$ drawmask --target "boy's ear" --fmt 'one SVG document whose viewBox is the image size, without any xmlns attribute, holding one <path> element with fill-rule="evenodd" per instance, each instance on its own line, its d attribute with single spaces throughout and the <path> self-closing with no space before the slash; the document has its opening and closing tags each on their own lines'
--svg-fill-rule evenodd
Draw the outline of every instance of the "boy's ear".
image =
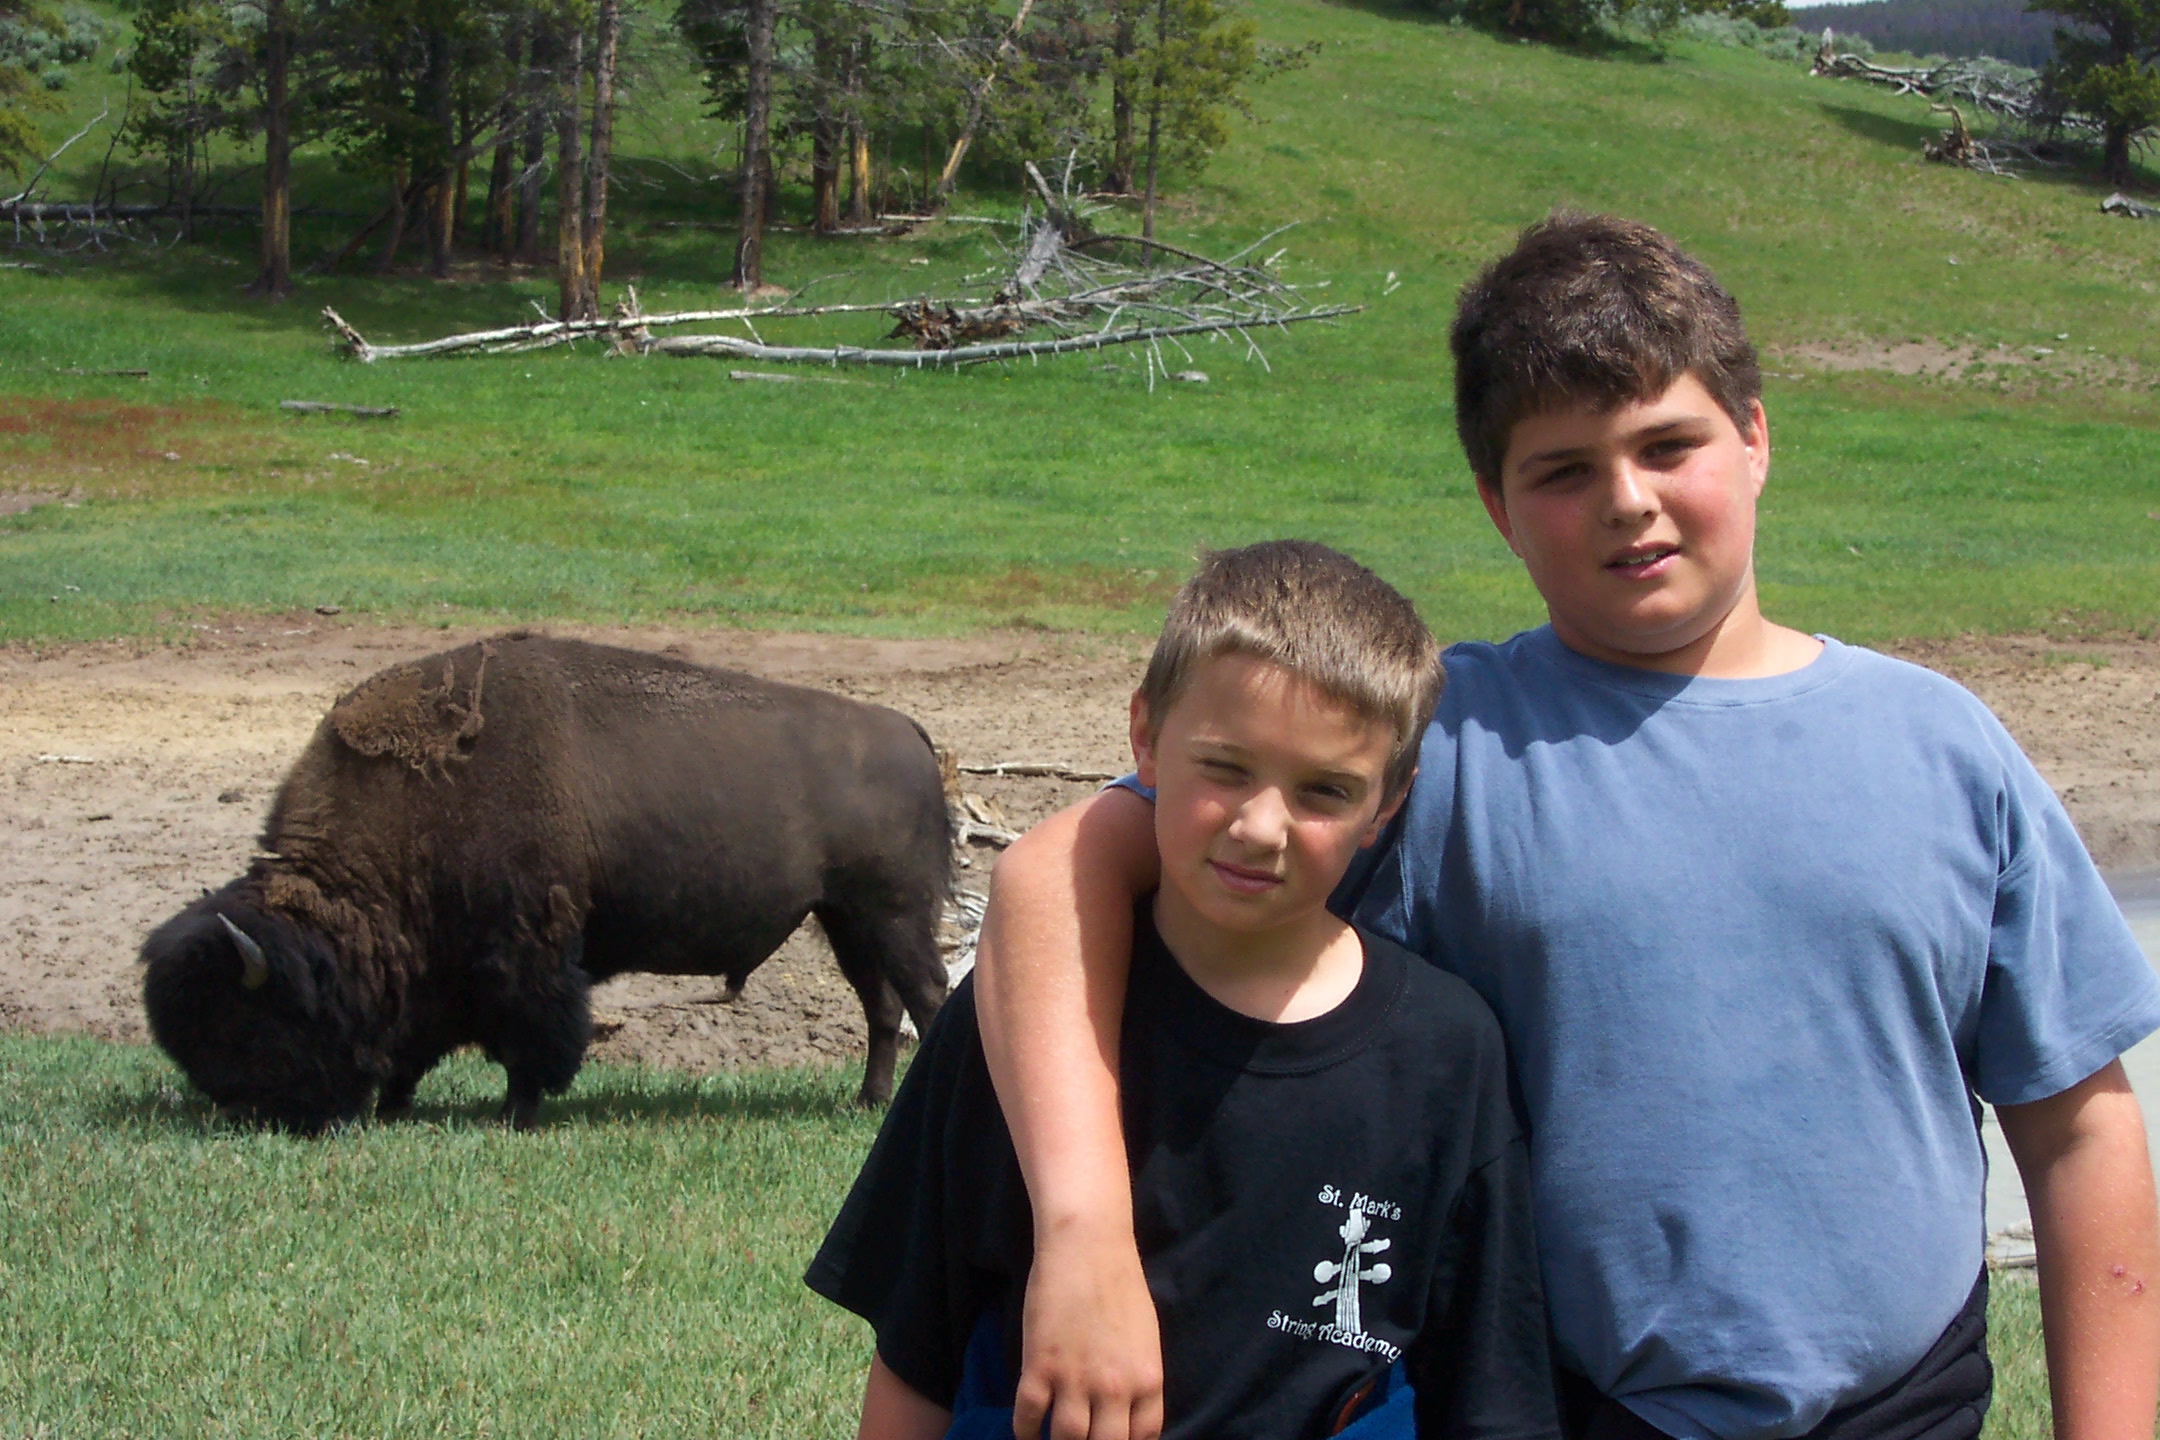
<svg viewBox="0 0 2160 1440">
<path fill-rule="evenodd" d="M 1748 452 L 1753 487 L 1758 496 L 1766 482 L 1770 451 L 1766 410 L 1759 398 L 1750 403 L 1750 423 L 1742 432 L 1742 442 Z"/>
<path fill-rule="evenodd" d="M 1478 475 L 1475 479 L 1476 490 L 1489 518 L 1511 551 L 1520 556 L 1514 541 L 1511 521 L 1506 511 L 1502 489 L 1498 481 Z"/>
<path fill-rule="evenodd" d="M 1414 783 L 1417 771 L 1413 769 L 1410 776 L 1405 782 L 1400 792 L 1384 804 L 1359 839 L 1358 848 L 1367 848 L 1375 843 L 1407 799 L 1411 787 Z"/>
<path fill-rule="evenodd" d="M 1148 709 L 1142 693 L 1136 689 L 1129 702 L 1129 738 L 1135 761 L 1137 777 L 1141 784 L 1153 788 L 1156 783 L 1156 759 L 1154 739 L 1150 733 Z"/>
</svg>

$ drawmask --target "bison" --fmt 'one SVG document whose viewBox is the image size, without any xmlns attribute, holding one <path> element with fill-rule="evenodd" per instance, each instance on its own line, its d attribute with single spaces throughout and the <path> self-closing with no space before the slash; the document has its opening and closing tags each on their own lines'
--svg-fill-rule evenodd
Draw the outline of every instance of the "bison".
<svg viewBox="0 0 2160 1440">
<path fill-rule="evenodd" d="M 618 648 L 517 632 L 381 671 L 336 702 L 281 786 L 247 874 L 189 905 L 146 939 L 144 999 L 152 1037 L 227 1114 L 310 1133 L 361 1116 L 371 1095 L 385 1118 L 407 1110 L 419 1079 L 450 1050 L 475 1043 L 507 1070 L 506 1120 L 531 1127 L 541 1098 L 570 1085 L 590 1039 L 589 985 L 626 971 L 724 976 L 730 996 L 809 914 L 816 914 L 869 1022 L 868 1062 L 859 1100 L 879 1104 L 890 1097 L 902 1007 L 925 1030 L 948 988 L 935 934 L 950 882 L 951 847 L 940 764 L 925 733 L 904 715 L 823 692 Z"/>
</svg>

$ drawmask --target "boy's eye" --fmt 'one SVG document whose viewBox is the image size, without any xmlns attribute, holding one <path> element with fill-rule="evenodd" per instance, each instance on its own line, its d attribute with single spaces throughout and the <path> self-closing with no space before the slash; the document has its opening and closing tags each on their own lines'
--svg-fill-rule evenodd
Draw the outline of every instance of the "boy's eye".
<svg viewBox="0 0 2160 1440">
<path fill-rule="evenodd" d="M 1200 768 L 1211 777 L 1226 780 L 1242 779 L 1246 772 L 1243 766 L 1230 761 L 1216 758 L 1202 758 L 1199 762 Z"/>
<path fill-rule="evenodd" d="M 1330 804 L 1349 804 L 1352 798 L 1348 787 L 1332 783 L 1320 783 L 1306 787 L 1306 794 L 1312 799 Z"/>
</svg>

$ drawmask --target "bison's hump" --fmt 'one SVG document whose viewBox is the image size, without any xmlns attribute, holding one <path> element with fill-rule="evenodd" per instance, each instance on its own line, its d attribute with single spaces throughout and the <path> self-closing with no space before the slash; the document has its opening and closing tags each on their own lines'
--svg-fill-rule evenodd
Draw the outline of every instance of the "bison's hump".
<svg viewBox="0 0 2160 1440">
<path fill-rule="evenodd" d="M 347 694 L 332 708 L 327 721 L 342 743 L 366 757 L 390 756 L 417 769 L 444 768 L 451 759 L 465 759 L 465 748 L 483 729 L 482 694 L 485 669 L 495 647 L 485 642 L 471 653 L 469 675 L 459 677 L 456 656 L 447 655 L 395 666 L 378 673 Z"/>
</svg>

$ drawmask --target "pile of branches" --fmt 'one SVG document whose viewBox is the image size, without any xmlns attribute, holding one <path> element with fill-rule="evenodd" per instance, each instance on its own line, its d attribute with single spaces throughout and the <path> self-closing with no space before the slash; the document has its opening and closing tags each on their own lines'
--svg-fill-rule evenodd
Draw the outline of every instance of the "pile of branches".
<svg viewBox="0 0 2160 1440">
<path fill-rule="evenodd" d="M 1896 93 L 1917 95 L 1944 102 L 1962 101 L 1977 110 L 2037 129 L 2099 129 L 2097 123 L 2079 115 L 2066 113 L 2046 95 L 2037 75 L 1983 59 L 1947 59 L 1931 65 L 1888 66 L 1853 53 L 1836 50 L 1834 33 L 1826 29 L 1811 68 L 1812 75 L 1862 80 L 1888 86 Z"/>
<path fill-rule="evenodd" d="M 1253 335 L 1261 329 L 1355 314 L 1361 305 L 1313 305 L 1271 269 L 1281 250 L 1261 261 L 1252 258 L 1281 228 L 1221 260 L 1141 237 L 1095 233 L 1069 205 L 1058 202 L 1030 165 L 1046 204 L 1023 214 L 1017 239 L 994 272 L 968 281 L 978 294 L 952 297 L 917 296 L 896 302 L 813 305 L 783 303 L 718 310 L 646 314 L 631 288 L 608 318 L 569 321 L 550 319 L 401 346 L 372 344 L 332 309 L 322 313 L 342 352 L 363 362 L 457 354 L 514 354 L 588 339 L 603 343 L 610 353 L 932 369 L 1135 345 L 1143 348 L 1149 381 L 1171 374 L 1161 347 L 1195 335 L 1233 334 L 1245 343 L 1247 356 L 1268 363 Z M 876 312 L 893 318 L 887 338 L 905 346 L 787 345 L 767 343 L 758 322 Z M 676 326 L 736 322 L 748 333 L 653 334 Z"/>
<path fill-rule="evenodd" d="M 1948 113 L 1952 124 L 1936 141 L 1923 141 L 1922 156 L 1930 162 L 1952 165 L 2003 178 L 2017 178 L 2016 166 L 2055 165 L 2059 163 L 2033 145 L 1997 139 L 1983 141 L 1972 135 L 1961 113 L 1954 104 L 1940 103 L 1929 107 L 1930 113 Z"/>
<path fill-rule="evenodd" d="M 2018 168 L 2061 164 L 2048 140 L 2066 131 L 2099 133 L 2098 121 L 2065 109 L 2044 87 L 2038 74 L 1985 59 L 1952 59 L 1921 66 L 1890 66 L 1836 47 L 1834 32 L 1825 29 L 1811 69 L 1811 75 L 1860 80 L 1936 101 L 1930 113 L 1948 113 L 1952 125 L 1935 141 L 1922 142 L 1923 155 L 1928 161 L 1954 165 L 2005 178 L 2015 178 Z M 1988 114 L 2024 133 L 2027 138 L 2011 139 L 1997 136 L 1984 140 L 1974 136 L 1956 102 L 1962 102 L 1978 114 Z"/>
</svg>

